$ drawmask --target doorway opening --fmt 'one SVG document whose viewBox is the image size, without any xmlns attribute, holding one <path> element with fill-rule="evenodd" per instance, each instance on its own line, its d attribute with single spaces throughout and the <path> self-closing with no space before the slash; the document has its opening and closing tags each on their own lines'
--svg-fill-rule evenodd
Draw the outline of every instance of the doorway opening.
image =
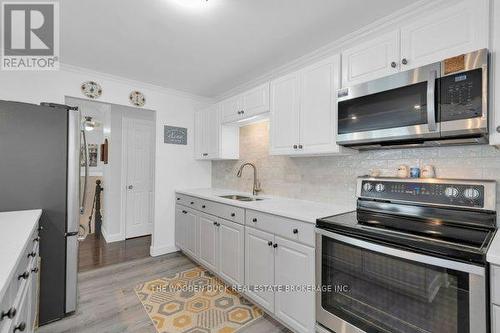
<svg viewBox="0 0 500 333">
<path fill-rule="evenodd" d="M 80 232 L 83 239 L 79 244 L 79 272 L 149 256 L 153 229 L 154 212 L 155 142 L 155 111 L 70 97 L 66 97 L 66 104 L 79 107 L 81 118 L 81 132 L 80 193 L 81 205 Z"/>
</svg>

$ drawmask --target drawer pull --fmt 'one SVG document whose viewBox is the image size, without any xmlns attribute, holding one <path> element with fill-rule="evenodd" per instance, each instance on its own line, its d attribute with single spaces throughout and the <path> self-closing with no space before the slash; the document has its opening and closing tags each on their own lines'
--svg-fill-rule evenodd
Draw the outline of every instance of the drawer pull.
<svg viewBox="0 0 500 333">
<path fill-rule="evenodd" d="M 268 246 L 272 246 L 273 244 L 273 242 L 272 241 L 268 241 Z"/>
<path fill-rule="evenodd" d="M 18 280 L 24 279 L 28 279 L 29 275 L 29 272 L 27 271 L 25 272 L 24 273 L 19 275 L 18 278 Z"/>
<path fill-rule="evenodd" d="M 31 272 L 36 273 L 34 274 L 38 273 L 39 269 L 40 268 L 36 267 L 32 269 Z"/>
<path fill-rule="evenodd" d="M 231 217 L 235 217 L 237 215 L 235 213 L 231 213 Z"/>
<path fill-rule="evenodd" d="M 36 257 L 37 253 L 33 251 L 34 252 L 32 252 L 27 255 L 28 259 L 30 257 Z"/>
<path fill-rule="evenodd" d="M 253 218 L 252 221 L 252 222 L 256 223 L 254 222 L 257 222 L 257 218 Z"/>
<path fill-rule="evenodd" d="M 13 307 L 12 307 L 6 312 L 2 311 L 0 320 L 2 320 L 6 317 L 10 319 L 13 319 L 15 316 L 17 312 L 17 310 Z"/>
<path fill-rule="evenodd" d="M 217 226 L 217 222 L 213 222 L 213 225 L 216 226 Z"/>
<path fill-rule="evenodd" d="M 292 232 L 294 233 L 292 234 L 298 234 L 298 232 L 299 232 L 297 228 L 294 228 Z"/>
<path fill-rule="evenodd" d="M 202 205 L 202 208 L 205 209 L 207 207 L 204 205 Z"/>
<path fill-rule="evenodd" d="M 180 201 L 180 198 L 178 197 L 175 199 L 178 201 Z"/>
<path fill-rule="evenodd" d="M 22 332 L 25 331 L 26 327 L 26 323 L 25 322 L 21 322 L 20 324 L 15 327 L 13 331 L 14 333 L 18 331 Z"/>
<path fill-rule="evenodd" d="M 273 249 L 274 247 L 276 249 L 278 246 L 277 242 L 276 244 L 275 242 L 273 245 Z"/>
<path fill-rule="evenodd" d="M 195 202 L 190 202 L 191 205 L 195 204 L 193 203 Z"/>
<path fill-rule="evenodd" d="M 187 211 L 183 210 L 182 212 L 183 214 L 187 214 Z"/>
<path fill-rule="evenodd" d="M 220 223 L 218 222 L 216 222 L 216 226 L 219 227 L 220 227 Z"/>
</svg>

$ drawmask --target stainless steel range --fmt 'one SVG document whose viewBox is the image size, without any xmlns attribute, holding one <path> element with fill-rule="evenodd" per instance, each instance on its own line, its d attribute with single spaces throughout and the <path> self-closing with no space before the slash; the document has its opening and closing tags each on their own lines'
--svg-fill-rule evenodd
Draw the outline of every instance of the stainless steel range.
<svg viewBox="0 0 500 333">
<path fill-rule="evenodd" d="M 489 331 L 488 298 L 487 294 L 488 272 L 485 258 L 487 249 L 496 231 L 496 183 L 492 181 L 440 179 L 418 179 L 372 178 L 362 177 L 357 180 L 357 211 L 317 220 L 316 251 L 316 283 L 324 287 L 317 294 L 316 314 L 318 324 L 337 333 L 366 332 L 382 332 L 485 333 Z"/>
</svg>

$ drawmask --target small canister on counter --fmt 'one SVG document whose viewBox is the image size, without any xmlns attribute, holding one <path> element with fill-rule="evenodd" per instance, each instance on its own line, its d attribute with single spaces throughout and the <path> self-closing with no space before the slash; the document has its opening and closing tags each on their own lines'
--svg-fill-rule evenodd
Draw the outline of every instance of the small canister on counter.
<svg viewBox="0 0 500 333">
<path fill-rule="evenodd" d="M 410 177 L 413 178 L 420 178 L 420 168 L 418 167 L 412 167 L 410 170 Z"/>
</svg>

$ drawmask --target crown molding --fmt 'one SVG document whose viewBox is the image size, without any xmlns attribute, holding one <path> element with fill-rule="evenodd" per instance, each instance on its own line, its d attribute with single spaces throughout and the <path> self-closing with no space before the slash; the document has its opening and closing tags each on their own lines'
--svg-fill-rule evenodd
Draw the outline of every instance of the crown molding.
<svg viewBox="0 0 500 333">
<path fill-rule="evenodd" d="M 174 96 L 193 100 L 203 104 L 213 102 L 212 98 L 197 95 L 183 91 L 156 85 L 115 75 L 94 70 L 64 63 L 60 63 L 60 70 L 63 71 L 90 76 L 99 77 L 103 79 L 118 83 L 129 85 L 138 89 L 145 89 L 162 94 Z"/>
<path fill-rule="evenodd" d="M 320 60 L 338 53 L 345 47 L 373 34 L 392 27 L 397 29 L 404 22 L 412 19 L 416 16 L 450 3 L 455 3 L 457 0 L 418 0 L 412 4 L 390 14 L 338 39 L 331 42 L 317 49 L 291 61 L 255 78 L 214 97 L 215 102 L 231 97 L 271 80 L 277 77 L 285 75 Z"/>
</svg>

